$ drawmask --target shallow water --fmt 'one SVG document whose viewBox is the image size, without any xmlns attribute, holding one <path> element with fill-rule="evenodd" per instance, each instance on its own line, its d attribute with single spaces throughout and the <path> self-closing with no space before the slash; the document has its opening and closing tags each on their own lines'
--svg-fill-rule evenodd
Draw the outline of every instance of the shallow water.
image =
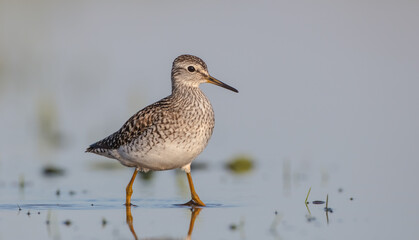
<svg viewBox="0 0 419 240">
<path fill-rule="evenodd" d="M 240 175 L 234 174 L 219 166 L 210 164 L 206 169 L 192 171 L 198 193 L 208 206 L 202 209 L 196 217 L 192 233 L 193 239 L 279 239 L 291 237 L 322 239 L 339 236 L 343 238 L 364 237 L 373 238 L 382 236 L 379 228 L 389 219 L 381 219 L 379 215 L 370 214 L 377 208 L 373 205 L 355 189 L 343 183 L 339 184 L 334 183 L 329 179 L 338 179 L 339 171 L 320 182 L 314 180 L 311 173 L 294 171 L 289 173 L 270 171 L 260 166 L 248 173 Z M 76 174 L 67 174 L 61 177 L 42 177 L 41 174 L 28 182 L 28 186 L 21 189 L 15 184 L 3 184 L 1 190 L 4 197 L 6 192 L 12 197 L 2 199 L 0 204 L 1 218 L 1 233 L 3 238 L 29 238 L 35 236 L 42 239 L 72 238 L 91 239 L 113 238 L 118 239 L 129 239 L 133 236 L 126 221 L 127 213 L 124 204 L 124 196 L 125 186 L 132 172 L 127 169 L 101 170 L 91 170 L 87 169 Z M 188 200 L 189 195 L 186 177 L 183 172 L 157 172 L 147 181 L 139 177 L 134 184 L 133 205 L 131 209 L 134 231 L 139 239 L 157 239 L 186 238 L 190 230 L 191 212 L 190 208 L 177 205 Z M 332 209 L 326 217 L 325 204 L 312 204 L 316 200 L 325 200 L 328 193 L 328 207 Z M 310 186 L 312 187 L 307 206 L 303 204 Z M 26 231 L 19 231 L 14 226 L 24 227 Z M 377 206 L 389 204 L 377 202 Z M 57 188 L 61 192 L 57 196 Z M 274 165 L 275 169 L 282 169 Z M 108 161 L 96 159 L 95 161 Z"/>
<path fill-rule="evenodd" d="M 419 235 L 418 203 L 419 135 L 418 80 L 419 53 L 418 2 L 362 2 L 262 1 L 188 3 L 179 1 L 167 3 L 130 1 L 122 3 L 23 1 L 0 1 L 0 239 L 133 239 L 135 235 L 140 239 L 264 239 L 414 239 Z M 212 102 L 216 116 L 216 127 L 209 145 L 193 164 L 192 176 L 199 196 L 208 206 L 199 210 L 177 205 L 189 201 L 189 190 L 186 175 L 178 171 L 156 172 L 148 176 L 138 175 L 133 187 L 133 208 L 124 207 L 125 189 L 133 170 L 122 167 L 115 161 L 83 152 L 87 146 L 115 131 L 136 111 L 170 93 L 170 69 L 173 58 L 184 53 L 194 54 L 205 59 L 211 74 L 241 91 L 238 95 L 215 86 L 203 85 L 202 89 Z M 252 159 L 254 166 L 249 172 L 235 173 L 224 166 L 240 155 Z M 327 195 L 329 211 L 325 211 L 326 204 L 312 201 L 326 201 Z M 45 167 L 52 167 L 46 175 Z"/>
</svg>

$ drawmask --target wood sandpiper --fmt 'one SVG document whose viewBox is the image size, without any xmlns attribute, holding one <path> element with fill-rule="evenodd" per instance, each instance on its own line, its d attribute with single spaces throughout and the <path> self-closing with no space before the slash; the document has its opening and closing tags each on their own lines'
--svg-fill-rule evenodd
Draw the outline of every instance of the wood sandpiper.
<svg viewBox="0 0 419 240">
<path fill-rule="evenodd" d="M 209 75 L 206 63 L 198 57 L 190 55 L 181 55 L 174 60 L 171 72 L 172 94 L 161 100 L 144 108 L 131 117 L 118 131 L 103 139 L 89 146 L 86 151 L 116 159 L 122 164 L 128 167 L 135 167 L 135 171 L 126 189 L 126 205 L 131 205 L 132 186 L 138 171 L 153 171 L 167 170 L 180 168 L 186 172 L 192 199 L 184 205 L 205 206 L 195 191 L 190 172 L 192 161 L 203 151 L 212 135 L 215 121 L 213 109 L 209 101 L 199 87 L 200 83 L 211 83 L 238 93 L 236 89 L 224 83 Z"/>
</svg>

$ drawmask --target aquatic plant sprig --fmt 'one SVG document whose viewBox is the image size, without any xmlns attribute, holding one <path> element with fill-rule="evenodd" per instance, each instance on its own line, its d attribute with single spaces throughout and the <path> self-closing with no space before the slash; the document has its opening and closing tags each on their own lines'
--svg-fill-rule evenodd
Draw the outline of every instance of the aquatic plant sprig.
<svg viewBox="0 0 419 240">
<path fill-rule="evenodd" d="M 311 215 L 311 213 L 308 206 L 308 198 L 311 191 L 311 187 L 310 187 L 305 200 L 305 205 L 308 211 L 309 215 Z"/>
</svg>

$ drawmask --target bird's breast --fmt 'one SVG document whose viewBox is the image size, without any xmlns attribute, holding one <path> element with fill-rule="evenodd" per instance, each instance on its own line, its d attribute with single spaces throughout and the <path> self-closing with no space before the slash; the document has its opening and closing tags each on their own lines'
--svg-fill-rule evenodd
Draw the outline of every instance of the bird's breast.
<svg viewBox="0 0 419 240">
<path fill-rule="evenodd" d="M 143 168 L 154 170 L 165 170 L 183 167 L 193 161 L 205 148 L 213 132 L 214 124 L 214 114 L 210 104 L 205 102 L 200 104 L 185 106 L 177 111 L 175 110 L 162 112 L 154 121 L 156 123 L 151 126 L 140 136 L 127 146 L 122 146 L 119 151 L 122 158 L 137 164 Z"/>
</svg>

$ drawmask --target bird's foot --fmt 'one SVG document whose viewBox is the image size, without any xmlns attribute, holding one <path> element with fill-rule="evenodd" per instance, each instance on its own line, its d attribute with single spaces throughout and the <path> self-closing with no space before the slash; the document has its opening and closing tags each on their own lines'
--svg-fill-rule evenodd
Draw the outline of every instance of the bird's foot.
<svg viewBox="0 0 419 240">
<path fill-rule="evenodd" d="M 183 206 L 198 207 L 202 207 L 206 206 L 200 199 L 199 202 L 192 199 L 191 200 L 183 204 L 179 204 Z"/>
<path fill-rule="evenodd" d="M 132 207 L 130 206 L 137 207 L 137 205 L 133 204 L 132 204 L 129 202 L 130 203 L 125 203 L 123 204 L 127 207 Z"/>
</svg>

